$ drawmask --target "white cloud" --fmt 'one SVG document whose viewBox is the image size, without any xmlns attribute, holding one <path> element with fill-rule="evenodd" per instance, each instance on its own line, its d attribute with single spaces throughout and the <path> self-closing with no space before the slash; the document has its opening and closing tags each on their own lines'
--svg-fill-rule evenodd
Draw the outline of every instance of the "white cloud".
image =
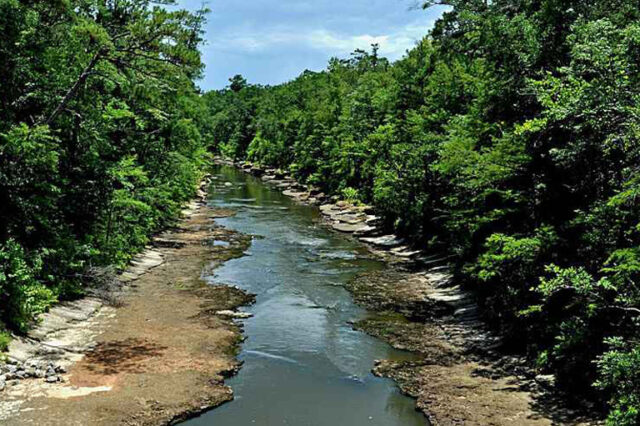
<svg viewBox="0 0 640 426">
<path fill-rule="evenodd" d="M 345 55 L 357 49 L 368 49 L 370 45 L 376 43 L 380 45 L 380 53 L 392 59 L 399 58 L 418 41 L 425 36 L 433 24 L 431 20 L 427 25 L 414 22 L 388 34 L 345 34 L 323 29 L 311 29 L 304 31 L 297 29 L 274 29 L 261 33 L 242 31 L 212 40 L 209 46 L 217 50 L 229 51 L 230 50 L 251 53 L 263 52 L 273 48 L 298 46 L 322 51 L 332 55 Z"/>
</svg>

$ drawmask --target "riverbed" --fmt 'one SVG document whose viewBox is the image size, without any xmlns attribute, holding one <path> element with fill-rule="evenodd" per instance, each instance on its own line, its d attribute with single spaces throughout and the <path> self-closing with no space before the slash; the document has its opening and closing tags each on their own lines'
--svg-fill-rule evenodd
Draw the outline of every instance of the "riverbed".
<svg viewBox="0 0 640 426">
<path fill-rule="evenodd" d="M 256 295 L 256 304 L 243 309 L 254 316 L 244 322 L 245 341 L 238 357 L 244 364 L 238 375 L 224 382 L 234 390 L 234 400 L 185 423 L 191 426 L 212 425 L 305 425 L 314 426 L 361 425 L 410 426 L 428 424 L 425 416 L 415 410 L 415 400 L 401 394 L 392 380 L 373 376 L 371 372 L 376 359 L 406 360 L 415 357 L 411 353 L 396 350 L 383 342 L 354 329 L 351 324 L 373 315 L 355 304 L 344 285 L 357 274 L 386 268 L 384 264 L 374 259 L 359 242 L 323 227 L 317 208 L 295 203 L 279 191 L 250 176 L 228 166 L 217 166 L 208 202 L 213 208 L 233 209 L 237 215 L 216 221 L 222 226 L 253 237 L 252 244 L 243 257 L 231 260 L 203 277 L 208 283 L 233 285 Z"/>
</svg>

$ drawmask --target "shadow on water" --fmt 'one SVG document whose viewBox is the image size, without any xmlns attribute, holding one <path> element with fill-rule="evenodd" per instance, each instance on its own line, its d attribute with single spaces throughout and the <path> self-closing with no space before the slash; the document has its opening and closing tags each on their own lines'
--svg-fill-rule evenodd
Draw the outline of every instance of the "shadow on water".
<svg viewBox="0 0 640 426">
<path fill-rule="evenodd" d="M 413 359 L 411 354 L 395 350 L 379 340 L 351 329 L 349 322 L 363 318 L 368 313 L 354 304 L 343 285 L 357 273 L 383 268 L 383 264 L 370 258 L 357 242 L 318 226 L 318 209 L 295 204 L 285 196 L 254 178 L 229 167 L 221 167 L 215 170 L 217 177 L 210 192 L 212 206 L 237 209 L 237 216 L 218 220 L 223 226 L 257 237 L 245 257 L 229 261 L 206 278 L 210 283 L 236 285 L 257 295 L 256 304 L 247 309 L 255 316 L 245 322 L 246 341 L 240 355 L 245 364 L 239 374 L 226 382 L 235 391 L 234 401 L 187 422 L 191 426 L 213 425 L 230 426 L 242 425 L 351 426 L 367 425 L 402 426 L 426 425 L 427 419 L 415 410 L 415 402 L 398 391 L 393 382 L 373 376 L 370 371 L 376 359 Z"/>
</svg>

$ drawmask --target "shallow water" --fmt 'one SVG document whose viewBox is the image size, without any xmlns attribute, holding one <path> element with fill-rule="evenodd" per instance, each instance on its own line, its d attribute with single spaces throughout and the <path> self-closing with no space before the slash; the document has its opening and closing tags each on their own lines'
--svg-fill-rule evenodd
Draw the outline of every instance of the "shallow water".
<svg viewBox="0 0 640 426">
<path fill-rule="evenodd" d="M 355 241 L 335 233 L 318 224 L 319 214 L 316 208 L 298 205 L 285 196 L 254 178 L 224 165 L 214 170 L 217 177 L 210 192 L 210 205 L 235 209 L 238 213 L 235 217 L 217 220 L 224 226 L 255 237 L 246 256 L 229 261 L 205 278 L 209 282 L 235 285 L 257 295 L 256 305 L 243 309 L 255 315 L 244 323 L 246 339 L 239 358 L 245 363 L 239 374 L 225 382 L 234 389 L 235 400 L 186 423 L 192 426 L 212 425 L 231 426 L 241 425 L 354 426 L 364 425 L 407 426 L 427 424 L 426 418 L 415 410 L 414 400 L 400 394 L 392 381 L 375 377 L 370 372 L 376 359 L 412 359 L 410 354 L 395 350 L 386 344 L 363 333 L 352 330 L 349 323 L 367 316 L 367 312 L 354 304 L 344 285 L 354 274 L 385 267 L 381 263 L 369 257 L 365 249 Z"/>
</svg>

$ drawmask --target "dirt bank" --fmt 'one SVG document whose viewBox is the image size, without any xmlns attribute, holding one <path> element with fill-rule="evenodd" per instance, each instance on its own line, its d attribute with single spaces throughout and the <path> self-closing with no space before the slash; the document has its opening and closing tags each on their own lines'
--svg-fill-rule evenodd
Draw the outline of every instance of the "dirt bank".
<svg viewBox="0 0 640 426">
<path fill-rule="evenodd" d="M 98 305 L 92 313 L 78 319 L 83 338 L 69 337 L 70 345 L 63 345 L 57 335 L 74 336 L 72 321 L 60 321 L 65 312 L 58 311 L 53 317 L 66 325 L 43 333 L 43 339 L 26 339 L 22 346 L 18 343 L 14 352 L 16 358 L 33 359 L 30 343 L 40 348 L 55 348 L 46 358 L 65 365 L 62 382 L 54 383 L 33 379 L 10 383 L 1 395 L 0 413 L 5 425 L 73 425 L 166 424 L 232 400 L 232 390 L 223 384 L 224 378 L 235 373 L 240 366 L 235 358 L 241 338 L 241 327 L 231 319 L 234 308 L 252 302 L 253 297 L 238 289 L 225 286 L 209 286 L 201 279 L 204 270 L 213 268 L 228 259 L 242 255 L 250 243 L 250 238 L 216 226 L 212 218 L 233 214 L 227 211 L 213 211 L 201 203 L 192 207 L 187 217 L 179 226 L 155 238 L 155 248 L 149 250 L 122 278 L 130 281 L 118 297 L 117 308 Z"/>
<path fill-rule="evenodd" d="M 409 362 L 378 361 L 374 374 L 390 378 L 397 382 L 403 392 L 417 398 L 417 408 L 425 413 L 433 425 L 545 425 L 560 424 L 577 425 L 598 424 L 592 417 L 579 415 L 585 408 L 570 410 L 566 405 L 566 395 L 554 394 L 549 376 L 537 376 L 527 367 L 526 360 L 501 352 L 500 339 L 488 331 L 478 318 L 476 305 L 472 297 L 451 284 L 452 277 L 441 268 L 417 272 L 406 268 L 396 267 L 389 270 L 362 275 L 349 284 L 357 302 L 379 314 L 358 323 L 354 327 L 388 342 L 394 347 L 418 353 L 421 360 Z"/>
</svg>

